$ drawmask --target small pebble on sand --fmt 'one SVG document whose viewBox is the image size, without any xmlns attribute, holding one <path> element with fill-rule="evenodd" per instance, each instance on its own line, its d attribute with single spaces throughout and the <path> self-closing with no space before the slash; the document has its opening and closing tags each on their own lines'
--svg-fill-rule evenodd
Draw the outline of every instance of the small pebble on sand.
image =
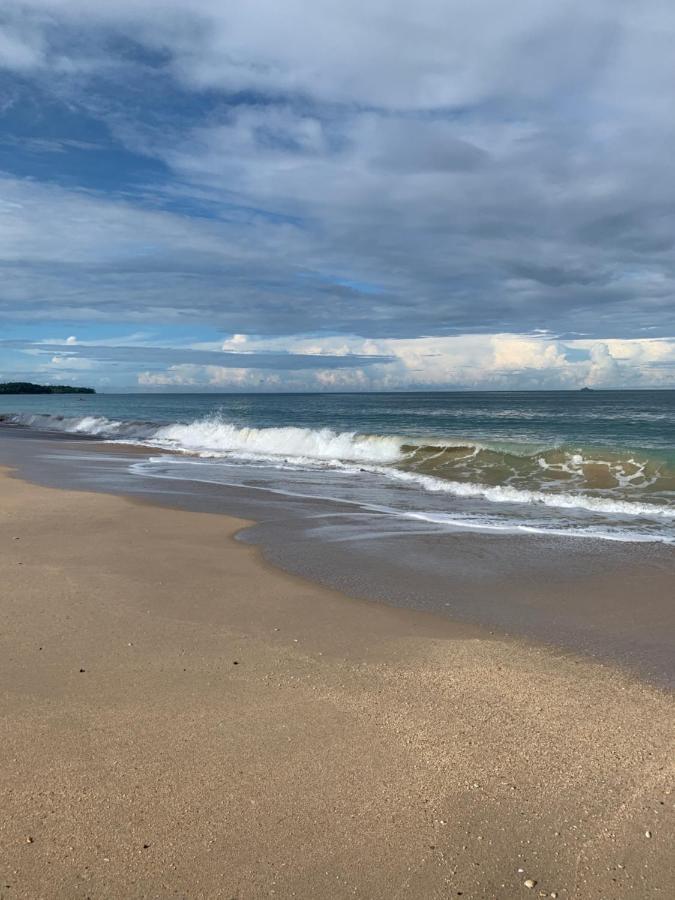
<svg viewBox="0 0 675 900">
<path fill-rule="evenodd" d="M 524 886 L 529 889 L 531 889 L 535 887 L 537 882 L 535 880 L 531 879 L 526 879 L 524 882 Z"/>
<path fill-rule="evenodd" d="M 33 837 L 31 836 L 27 836 L 26 841 L 27 843 L 32 844 L 34 841 Z"/>
<path fill-rule="evenodd" d="M 650 838 L 652 837 L 652 833 L 650 830 L 646 830 L 645 832 L 645 836 L 646 838 Z"/>
</svg>

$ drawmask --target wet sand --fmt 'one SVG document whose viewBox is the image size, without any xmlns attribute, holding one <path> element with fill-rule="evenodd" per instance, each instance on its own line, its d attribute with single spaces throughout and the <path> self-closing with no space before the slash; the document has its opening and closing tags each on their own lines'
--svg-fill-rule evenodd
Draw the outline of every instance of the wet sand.
<svg viewBox="0 0 675 900">
<path fill-rule="evenodd" d="M 261 549 L 265 559 L 281 569 L 352 597 L 433 613 L 438 617 L 578 654 L 628 670 L 659 686 L 675 689 L 675 547 L 657 543 L 638 543 L 539 535 L 496 534 L 432 527 L 331 500 L 284 495 L 250 485 L 209 484 L 189 479 L 162 479 L 139 474 L 135 467 L 153 453 L 149 449 L 0 425 L 0 464 L 12 465 L 20 476 L 38 484 L 133 497 L 171 508 L 230 515 L 250 522 L 236 537 Z"/>
<path fill-rule="evenodd" d="M 257 549 L 231 540 L 245 522 L 224 516 L 162 508 L 114 496 L 36 487 L 4 474 L 0 480 L 0 682 L 2 689 L 0 792 L 0 897 L 313 897 L 616 898 L 671 897 L 675 886 L 669 855 L 673 838 L 672 750 L 675 725 L 673 697 L 617 669 L 452 623 L 428 614 L 355 600 L 270 567 Z"/>
</svg>

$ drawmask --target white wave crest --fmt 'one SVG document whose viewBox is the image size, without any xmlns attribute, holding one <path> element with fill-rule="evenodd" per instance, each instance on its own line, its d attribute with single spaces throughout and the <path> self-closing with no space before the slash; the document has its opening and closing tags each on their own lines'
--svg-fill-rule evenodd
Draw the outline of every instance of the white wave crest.
<svg viewBox="0 0 675 900">
<path fill-rule="evenodd" d="M 369 467 L 369 470 L 403 482 L 411 483 L 433 492 L 445 492 L 458 497 L 483 499 L 497 503 L 526 504 L 541 505 L 552 508 L 569 509 L 580 509 L 601 514 L 634 516 L 639 517 L 675 519 L 675 507 L 591 496 L 587 494 L 557 493 L 515 488 L 510 486 L 492 486 L 469 482 L 447 481 L 430 476 L 413 473 L 391 468 Z"/>
<path fill-rule="evenodd" d="M 19 413 L 7 416 L 4 420 L 10 424 L 72 434 L 78 434 L 98 437 L 114 440 L 125 438 L 132 442 L 141 442 L 156 429 L 156 425 L 147 423 L 110 420 L 104 416 L 87 415 L 78 417 L 54 415 L 38 413 L 34 414 Z"/>
<path fill-rule="evenodd" d="M 98 436 L 99 435 L 108 435 L 119 430 L 121 423 L 109 420 L 105 417 L 87 416 L 79 420 L 74 422 L 68 430 L 77 433 L 81 433 Z"/>
<path fill-rule="evenodd" d="M 122 423 L 110 420 L 105 417 L 92 415 L 81 417 L 58 416 L 57 415 L 39 414 L 16 414 L 7 417 L 7 421 L 17 425 L 22 425 L 26 427 L 41 427 L 53 431 L 61 431 L 69 433 L 96 435 L 110 435 L 119 429 Z"/>
<path fill-rule="evenodd" d="M 101 416 L 66 417 L 37 414 L 19 414 L 5 419 L 11 423 L 95 436 L 174 451 L 182 451 L 205 457 L 284 461 L 296 466 L 329 464 L 348 472 L 355 463 L 363 470 L 436 493 L 444 493 L 461 498 L 475 498 L 499 504 L 514 504 L 583 511 L 600 515 L 638 517 L 653 520 L 675 520 L 675 506 L 596 496 L 587 493 L 517 488 L 507 484 L 492 486 L 472 481 L 462 482 L 404 470 L 393 465 L 409 458 L 414 444 L 400 437 L 335 431 L 328 428 L 313 429 L 290 426 L 259 428 L 238 426 L 219 417 L 203 419 L 184 424 L 175 423 L 159 427 L 152 423 L 114 421 Z M 560 468 L 570 471 L 578 469 L 585 462 L 581 454 L 575 452 Z M 537 463 L 544 468 L 555 468 L 540 458 Z M 636 475 L 632 473 L 623 479 L 629 483 Z M 631 458 L 630 463 L 639 469 L 639 465 Z M 442 442 L 433 441 L 435 446 L 442 446 Z"/>
<path fill-rule="evenodd" d="M 78 434 L 84 434 L 117 440 L 121 439 L 174 451 L 184 451 L 212 457 L 235 454 L 257 455 L 265 457 L 292 458 L 302 461 L 340 461 L 385 464 L 397 462 L 404 457 L 401 438 L 345 432 L 337 432 L 328 428 L 313 429 L 290 426 L 261 428 L 241 427 L 217 417 L 160 426 L 156 424 L 114 421 L 101 416 L 70 417 L 41 414 L 15 414 L 6 420 L 14 424 Z"/>
<path fill-rule="evenodd" d="M 209 455 L 241 453 L 324 461 L 341 461 L 385 464 L 398 461 L 403 457 L 401 439 L 393 437 L 363 435 L 353 432 L 338 432 L 325 428 L 315 430 L 290 426 L 262 428 L 240 427 L 217 418 L 194 421 L 189 424 L 173 424 L 158 429 L 149 440 L 152 445 L 168 449 L 183 450 Z"/>
</svg>

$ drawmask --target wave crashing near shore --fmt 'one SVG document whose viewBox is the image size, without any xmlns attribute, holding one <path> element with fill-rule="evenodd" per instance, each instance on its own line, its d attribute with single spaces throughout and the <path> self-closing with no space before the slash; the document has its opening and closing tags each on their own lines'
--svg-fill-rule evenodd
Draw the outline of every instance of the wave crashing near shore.
<svg viewBox="0 0 675 900">
<path fill-rule="evenodd" d="M 395 488 L 418 491 L 421 495 L 447 495 L 449 504 L 477 499 L 490 506 L 543 508 L 561 515 L 575 513 L 612 519 L 669 523 L 675 518 L 675 475 L 662 460 L 631 452 L 590 448 L 514 446 L 462 441 L 340 431 L 324 428 L 242 426 L 216 415 L 185 423 L 160 424 L 151 422 L 114 420 L 94 415 L 74 417 L 39 414 L 17 414 L 3 417 L 6 423 L 96 437 L 110 441 L 147 446 L 222 464 L 250 463 L 274 469 L 331 470 L 357 478 L 362 474 L 387 480 Z M 442 523 L 444 512 L 426 509 L 422 500 L 420 509 L 404 511 L 407 516 L 427 516 L 430 522 Z M 671 542 L 672 536 L 658 530 L 651 539 Z M 597 523 L 591 523 L 589 535 L 597 535 Z"/>
</svg>

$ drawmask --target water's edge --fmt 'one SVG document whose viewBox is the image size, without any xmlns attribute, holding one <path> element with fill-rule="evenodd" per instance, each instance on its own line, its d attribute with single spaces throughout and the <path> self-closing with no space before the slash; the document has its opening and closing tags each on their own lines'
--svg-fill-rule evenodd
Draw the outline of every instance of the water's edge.
<svg viewBox="0 0 675 900">
<path fill-rule="evenodd" d="M 675 392 L 529 393 L 521 394 L 423 395 L 289 396 L 123 395 L 48 399 L 4 398 L 0 419 L 6 423 L 156 448 L 155 456 L 138 463 L 144 476 L 244 486 L 263 486 L 289 496 L 330 497 L 407 520 L 413 531 L 420 522 L 449 529 L 570 536 L 630 543 L 638 541 L 675 544 Z"/>
<path fill-rule="evenodd" d="M 94 440 L 76 440 L 70 436 L 36 435 L 0 427 L 0 462 L 13 467 L 21 478 L 49 486 L 117 494 L 182 509 L 222 513 L 255 522 L 237 535 L 239 540 L 259 546 L 266 560 L 281 569 L 354 597 L 430 612 L 453 620 L 616 664 L 653 683 L 668 687 L 675 685 L 674 643 L 675 613 L 671 599 L 675 576 L 675 551 L 662 545 L 635 545 L 545 537 L 442 532 L 426 527 L 414 532 L 397 530 L 390 520 L 373 513 L 359 524 L 360 539 L 354 539 L 354 516 L 364 517 L 347 505 L 304 498 L 280 498 L 266 491 L 174 481 L 169 484 L 129 473 L 129 464 L 144 458 L 142 449 L 125 450 Z"/>
</svg>

